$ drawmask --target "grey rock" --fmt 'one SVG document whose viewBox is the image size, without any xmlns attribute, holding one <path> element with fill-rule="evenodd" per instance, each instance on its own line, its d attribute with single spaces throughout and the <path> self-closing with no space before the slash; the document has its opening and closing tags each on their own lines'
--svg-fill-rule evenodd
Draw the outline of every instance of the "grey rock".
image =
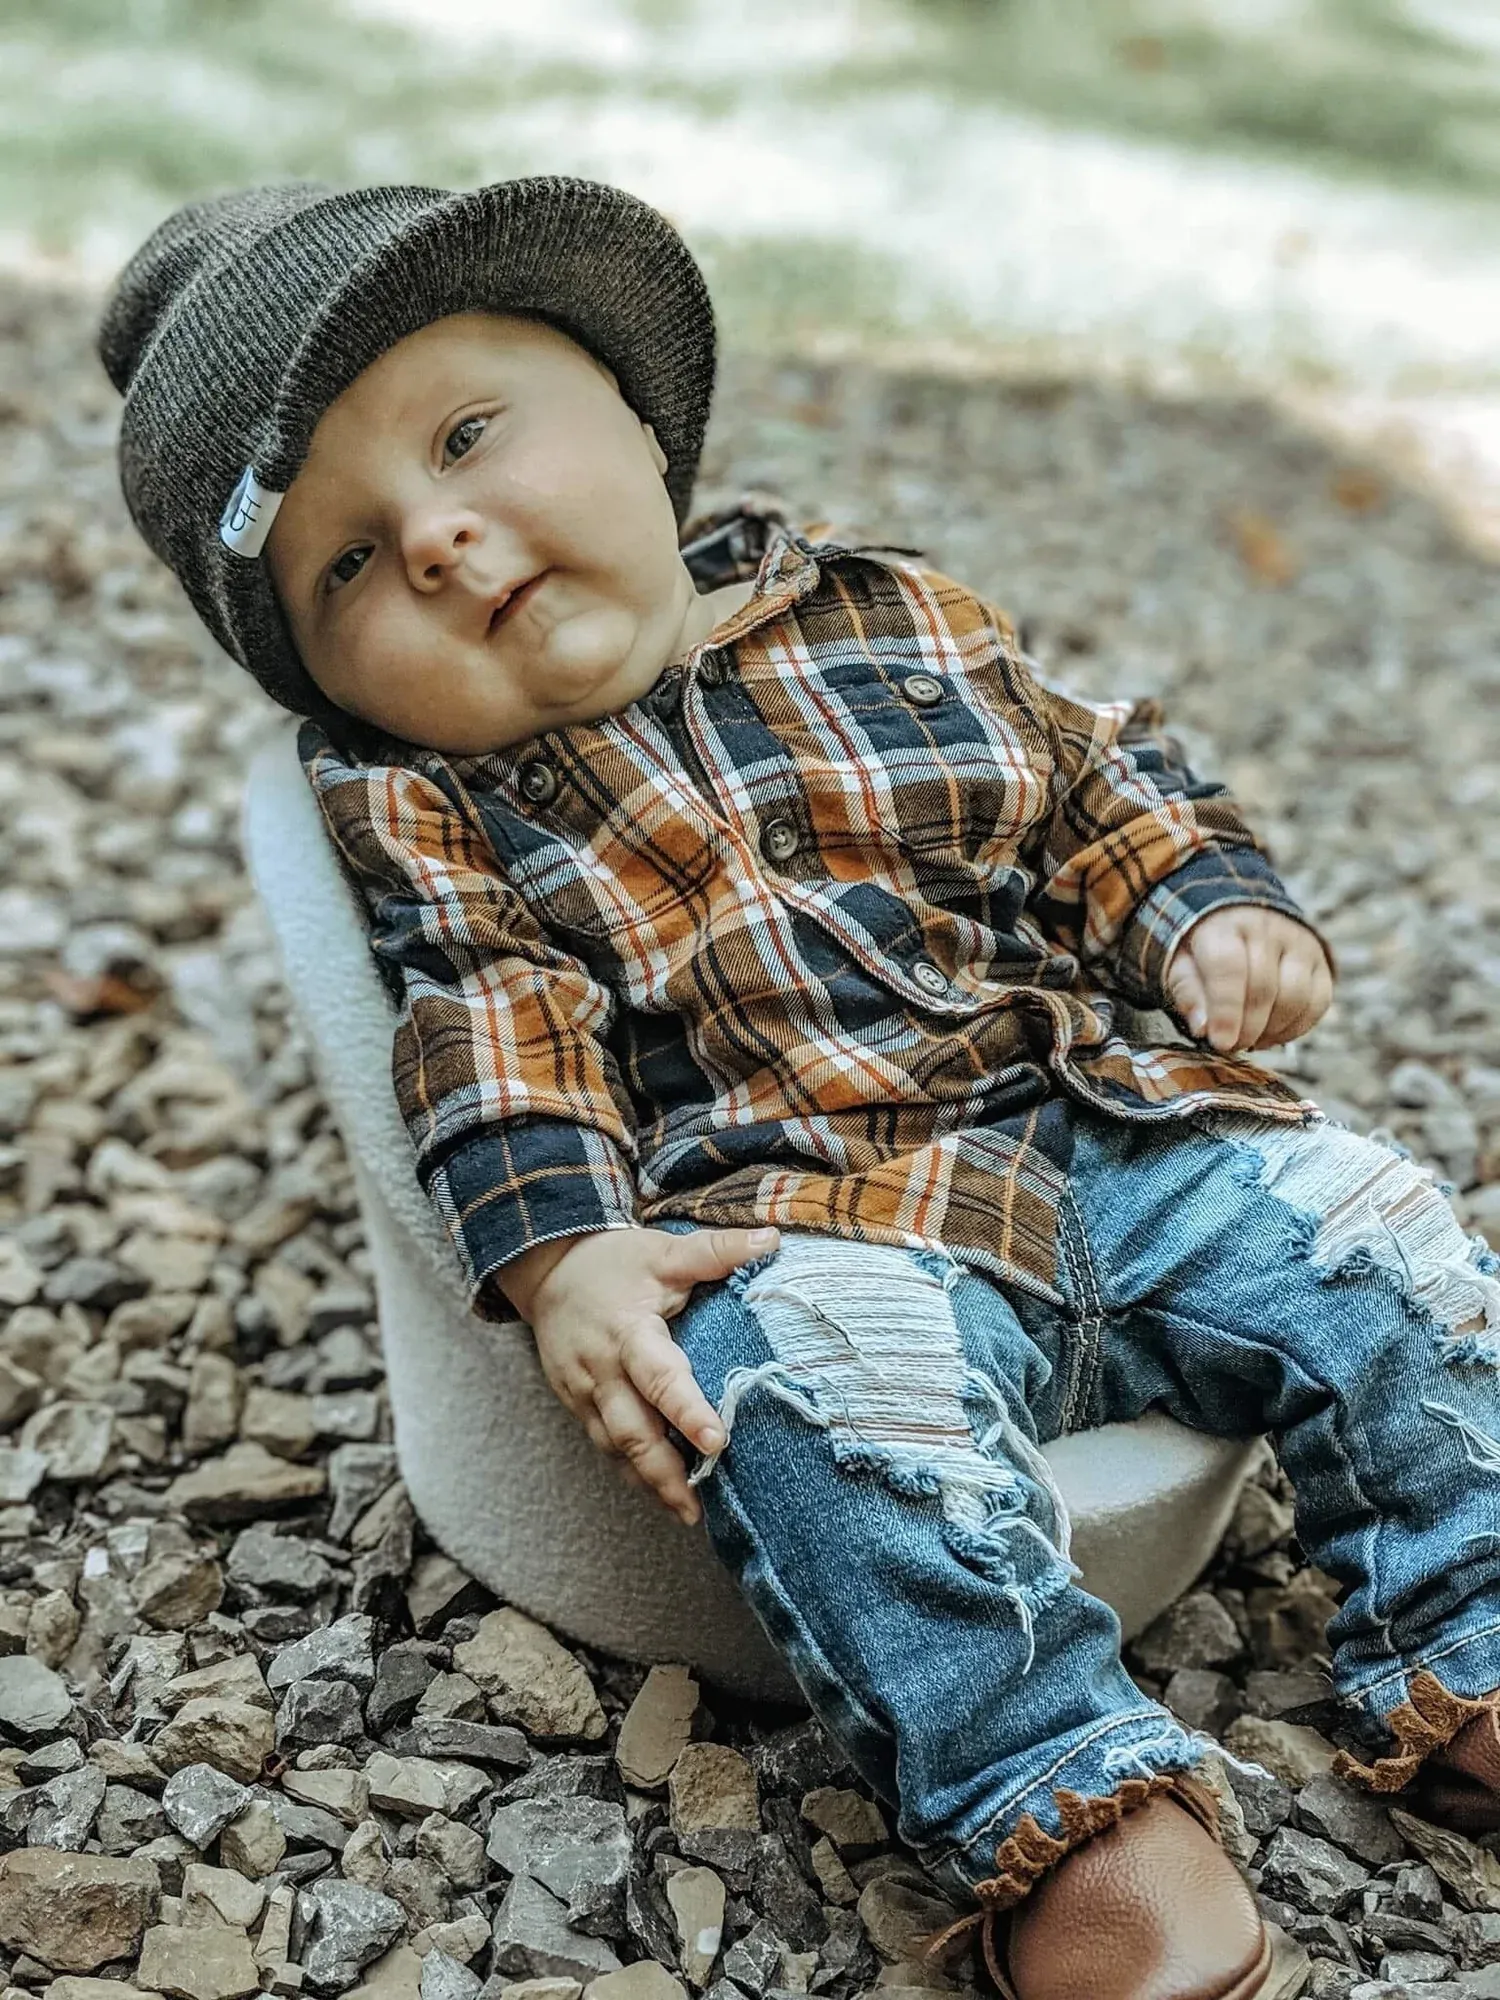
<svg viewBox="0 0 1500 2000">
<path fill-rule="evenodd" d="M 309 1983 L 325 1992 L 340 1993 L 354 1984 L 363 1968 L 391 1947 L 406 1931 L 406 1918 L 399 1902 L 377 1890 L 330 1875 L 299 1893 L 298 1914 L 303 1933 L 300 1961 Z"/>
<path fill-rule="evenodd" d="M 1250 1713 L 1270 1719 L 1309 1720 L 1317 1723 L 1320 1712 L 1332 1710 L 1334 1699 L 1327 1675 L 1308 1669 L 1289 1669 L 1253 1670 L 1245 1680 L 1245 1704 Z"/>
<path fill-rule="evenodd" d="M 487 1843 L 489 1857 L 514 1875 L 528 1874 L 565 1903 L 570 1924 L 596 1935 L 619 1935 L 623 1928 L 623 1900 L 631 1859 L 631 1840 L 621 1806 L 577 1797 L 520 1800 L 498 1808 L 491 1819 Z"/>
<path fill-rule="evenodd" d="M 620 1960 L 604 1940 L 583 1934 L 568 1924 L 566 1906 L 531 1876 L 522 1874 L 513 1878 L 496 1912 L 493 1927 L 495 1971 L 518 1978 L 551 1977 L 574 1978 L 586 1984 L 599 1974 L 619 1969 Z"/>
<path fill-rule="evenodd" d="M 530 1765 L 534 1755 L 523 1732 L 511 1726 L 479 1723 L 448 1717 L 415 1715 L 409 1727 L 402 1731 L 391 1746 L 395 1754 L 509 1767 Z M 603 1763 L 607 1760 L 558 1758 L 547 1760 L 548 1764 Z"/>
<path fill-rule="evenodd" d="M 199 1850 L 179 1834 L 168 1832 L 153 1839 L 138 1849 L 133 1859 L 150 1864 L 157 1872 L 163 1892 L 170 1895 L 181 1894 L 186 1868 L 199 1859 Z"/>
<path fill-rule="evenodd" d="M 53 1848 L 74 1853 L 81 1852 L 91 1833 L 106 1795 L 105 1774 L 92 1764 L 60 1775 L 41 1787 L 28 1823 L 27 1838 L 29 1846 Z"/>
<path fill-rule="evenodd" d="M 809 1951 L 821 1946 L 827 1935 L 828 1927 L 819 1896 L 791 1855 L 785 1841 L 773 1835 L 763 1835 L 758 1842 L 750 1894 L 754 1903 L 794 1951 Z"/>
<path fill-rule="evenodd" d="M 26 1843 L 30 1820 L 40 1799 L 40 1789 L 32 1786 L 0 1793 L 0 1848 L 9 1848 Z"/>
<path fill-rule="evenodd" d="M 1404 1863 L 1396 1872 L 1389 1897 L 1391 1914 L 1432 1921 L 1443 1915 L 1442 1883 L 1433 1867 L 1424 1861 Z"/>
<path fill-rule="evenodd" d="M 1477 1968 L 1500 1965 L 1500 1912 L 1472 1912 L 1465 1915 L 1458 1930 L 1462 1960 L 1466 1966 Z"/>
<path fill-rule="evenodd" d="M 57 1732 L 67 1721 L 74 1705 L 62 1676 L 23 1653 L 0 1658 L 0 1724 L 24 1740 Z"/>
<path fill-rule="evenodd" d="M 790 1947 L 769 1922 L 761 1919 L 724 1952 L 722 1963 L 723 1982 L 733 1981 L 735 1987 L 755 1996 L 762 1996 L 776 1983 L 783 1955 Z"/>
<path fill-rule="evenodd" d="M 1238 1802 L 1247 1830 L 1259 1839 L 1270 1835 L 1290 1818 L 1293 1804 L 1293 1793 L 1280 1779 L 1268 1773 L 1247 1771 L 1226 1762 L 1224 1775 Z"/>
<path fill-rule="evenodd" d="M 1348 1927 L 1337 1918 L 1324 1914 L 1305 1915 L 1285 1905 L 1279 1905 L 1282 1911 L 1281 1926 L 1312 1952 L 1335 1958 L 1352 1966 L 1358 1961 Z"/>
<path fill-rule="evenodd" d="M 285 1748 L 310 1747 L 326 1743 L 351 1744 L 361 1741 L 366 1729 L 357 1689 L 345 1680 L 299 1680 L 287 1687 L 277 1711 L 276 1724 L 277 1743 Z"/>
<path fill-rule="evenodd" d="M 483 1983 L 478 1976 L 459 1960 L 439 1949 L 428 1950 L 423 1960 L 419 1992 L 421 2000 L 476 2000 Z"/>
<path fill-rule="evenodd" d="M 506 1801 L 534 1797 L 586 1797 L 623 1803 L 624 1792 L 612 1759 L 604 1756 L 558 1755 L 539 1756 L 530 1767 L 506 1785 L 501 1795 Z"/>
<path fill-rule="evenodd" d="M 0 1450 L 0 1504 L 11 1505 L 28 1501 L 47 1475 L 48 1461 L 41 1452 L 4 1445 Z"/>
<path fill-rule="evenodd" d="M 1420 1950 L 1447 1951 L 1454 1942 L 1449 1926 L 1378 1907 L 1373 1911 L 1366 1911 L 1359 1923 L 1367 1943 L 1385 1950 Z"/>
<path fill-rule="evenodd" d="M 319 1438 L 362 1442 L 374 1439 L 380 1427 L 383 1400 L 379 1392 L 371 1390 L 347 1390 L 315 1394 L 311 1399 L 310 1408 L 311 1421 Z"/>
<path fill-rule="evenodd" d="M 1164 1704 L 1190 1729 L 1219 1735 L 1240 1711 L 1241 1703 L 1238 1689 L 1228 1676 L 1214 1669 L 1202 1668 L 1182 1668 L 1172 1674 L 1163 1694 Z"/>
<path fill-rule="evenodd" d="M 234 1541 L 227 1563 L 227 1576 L 234 1585 L 300 1600 L 313 1599 L 337 1584 L 338 1572 L 322 1555 L 295 1536 L 278 1534 L 270 1524 L 256 1523 L 246 1528 Z"/>
<path fill-rule="evenodd" d="M 273 1691 L 289 1687 L 296 1682 L 327 1680 L 345 1681 L 364 1690 L 372 1689 L 376 1675 L 373 1654 L 373 1622 L 367 1615 L 352 1615 L 320 1628 L 279 1652 L 265 1671 L 266 1685 Z"/>
<path fill-rule="evenodd" d="M 848 1785 L 856 1776 L 845 1757 L 814 1718 L 809 1717 L 764 1736 L 748 1753 L 761 1787 L 768 1792 L 784 1792 L 800 1796 L 823 1785 Z"/>
<path fill-rule="evenodd" d="M 1424 1951 L 1391 1953 L 1383 1958 L 1378 1968 L 1379 1978 L 1399 1986 L 1443 1980 L 1451 1976 L 1456 1969 L 1451 1959 L 1435 1953 Z"/>
<path fill-rule="evenodd" d="M 1266 1852 L 1263 1868 L 1263 1885 L 1274 1893 L 1281 1893 L 1301 1908 L 1334 1915 L 1349 1907 L 1368 1879 L 1368 1870 L 1327 1841 L 1285 1825 L 1277 1830 Z"/>
<path fill-rule="evenodd" d="M 262 1795 L 282 1832 L 290 1849 L 301 1852 L 319 1850 L 341 1853 L 349 1837 L 350 1829 L 332 1813 L 320 1807 L 298 1803 L 279 1790 L 271 1790 Z"/>
<path fill-rule="evenodd" d="M 1163 1674 L 1186 1668 L 1215 1668 L 1235 1658 L 1242 1650 L 1240 1634 L 1232 1618 L 1215 1596 L 1206 1590 L 1198 1590 L 1177 1601 L 1134 1641 L 1135 1655 L 1148 1672 Z"/>
<path fill-rule="evenodd" d="M 84 1761 L 82 1749 L 74 1737 L 68 1736 L 38 1746 L 23 1756 L 16 1766 L 16 1775 L 24 1786 L 39 1786 L 80 1767 Z"/>
<path fill-rule="evenodd" d="M 447 1922 L 452 1912 L 453 1894 L 451 1886 L 442 1869 L 431 1859 L 418 1855 L 398 1855 L 389 1862 L 381 1888 L 401 1903 L 412 1929 L 418 1930 Z"/>
<path fill-rule="evenodd" d="M 142 1296 L 149 1288 L 145 1278 L 104 1256 L 79 1256 L 69 1258 L 49 1275 L 43 1294 L 50 1305 L 74 1304 L 107 1313 L 125 1301 Z"/>
<path fill-rule="evenodd" d="M 251 1801 L 250 1789 L 210 1765 L 196 1762 L 172 1774 L 163 1789 L 162 1808 L 173 1827 L 200 1850 L 205 1849 Z"/>
<path fill-rule="evenodd" d="M 106 1854 L 128 1854 L 167 1832 L 167 1822 L 159 1800 L 126 1784 L 108 1784 L 96 1824 L 96 1834 Z"/>
<path fill-rule="evenodd" d="M 1358 1791 L 1345 1781 L 1328 1774 L 1313 1779 L 1295 1798 L 1293 1821 L 1303 1829 L 1337 1845 L 1375 1869 L 1401 1860 L 1406 1850 L 1384 1807 L 1368 1794 Z"/>
<path fill-rule="evenodd" d="M 486 1846 L 484 1838 L 475 1830 L 441 1814 L 433 1814 L 421 1823 L 417 1831 L 416 1850 L 418 1857 L 429 1859 L 442 1870 L 447 1879 L 458 1889 L 474 1889 L 483 1885 L 486 1877 Z"/>
<path fill-rule="evenodd" d="M 246 1636 L 252 1644 L 270 1648 L 282 1645 L 306 1635 L 313 1625 L 313 1612 L 305 1603 L 272 1603 L 261 1606 L 247 1606 L 240 1617 Z"/>
<path fill-rule="evenodd" d="M 366 1712 L 371 1733 L 380 1736 L 411 1721 L 421 1698 L 440 1670 L 426 1655 L 428 1650 L 419 1642 L 403 1641 L 386 1648 L 376 1661 L 374 1682 L 366 1704 Z M 414 1748 L 400 1750 L 398 1754 L 463 1754 L 456 1752 L 434 1753 Z M 519 1738 L 520 1731 L 509 1732 Z"/>
<path fill-rule="evenodd" d="M 317 1342 L 318 1361 L 309 1384 L 318 1392 L 333 1392 L 364 1388 L 380 1380 L 384 1372 L 382 1365 L 360 1333 L 352 1325 L 340 1324 Z"/>
<path fill-rule="evenodd" d="M 680 1958 L 677 1927 L 663 1879 L 657 1875 L 646 1855 L 638 1850 L 633 1858 L 627 1882 L 624 1910 L 626 1932 L 645 1956 L 669 1967 L 678 1967 Z"/>
</svg>

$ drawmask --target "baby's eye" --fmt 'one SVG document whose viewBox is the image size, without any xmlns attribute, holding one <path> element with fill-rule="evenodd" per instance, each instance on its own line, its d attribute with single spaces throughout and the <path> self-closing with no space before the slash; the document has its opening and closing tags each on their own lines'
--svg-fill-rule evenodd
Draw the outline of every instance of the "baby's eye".
<svg viewBox="0 0 1500 2000">
<path fill-rule="evenodd" d="M 474 415 L 463 420 L 451 430 L 444 442 L 444 463 L 451 463 L 463 456 L 473 448 L 486 425 L 486 419 Z"/>
<path fill-rule="evenodd" d="M 328 574 L 330 588 L 335 588 L 353 581 L 363 568 L 371 553 L 370 545 L 360 545 L 344 552 L 332 563 Z"/>
</svg>

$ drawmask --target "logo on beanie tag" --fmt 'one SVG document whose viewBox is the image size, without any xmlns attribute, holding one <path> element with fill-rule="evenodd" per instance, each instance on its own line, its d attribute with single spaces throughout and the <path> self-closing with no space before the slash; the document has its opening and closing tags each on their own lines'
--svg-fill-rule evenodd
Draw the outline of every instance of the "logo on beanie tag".
<svg viewBox="0 0 1500 2000">
<path fill-rule="evenodd" d="M 223 512 L 219 525 L 220 540 L 232 551 L 247 558 L 256 558 L 261 554 L 284 494 L 261 485 L 252 466 L 246 466 Z"/>
</svg>

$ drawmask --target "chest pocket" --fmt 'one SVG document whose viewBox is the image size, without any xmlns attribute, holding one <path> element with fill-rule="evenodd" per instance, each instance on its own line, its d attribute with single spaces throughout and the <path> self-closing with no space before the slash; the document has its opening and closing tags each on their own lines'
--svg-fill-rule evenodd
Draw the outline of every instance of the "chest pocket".
<svg viewBox="0 0 1500 2000">
<path fill-rule="evenodd" d="M 956 888 L 1009 863 L 1046 808 L 1050 764 L 1045 747 L 958 677 L 896 662 L 886 669 L 864 654 L 851 654 L 794 677 L 766 672 L 746 687 L 765 722 L 791 757 L 818 847 L 834 864 L 841 851 L 875 849 L 919 858 L 932 869 L 953 871 Z"/>
</svg>

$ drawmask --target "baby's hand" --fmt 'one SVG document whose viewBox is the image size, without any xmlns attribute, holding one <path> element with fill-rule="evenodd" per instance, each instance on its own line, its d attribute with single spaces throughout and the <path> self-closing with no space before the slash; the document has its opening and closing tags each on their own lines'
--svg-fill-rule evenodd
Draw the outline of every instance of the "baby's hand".
<svg viewBox="0 0 1500 2000">
<path fill-rule="evenodd" d="M 1323 947 L 1311 929 L 1280 912 L 1238 904 L 1212 912 L 1195 923 L 1170 958 L 1165 978 L 1166 991 L 1191 1035 L 1224 1052 L 1273 1046 L 1292 1041 L 1309 1031 L 1329 1009 L 1333 990 L 1332 974 Z"/>
<path fill-rule="evenodd" d="M 531 1325 L 545 1377 L 565 1407 L 582 1422 L 593 1444 L 618 1459 L 628 1480 L 653 1492 L 690 1527 L 701 1514 L 681 1457 L 664 1432 L 663 1417 L 704 1452 L 714 1452 L 724 1443 L 724 1430 L 666 1323 L 684 1308 L 693 1285 L 725 1278 L 741 1265 L 776 1249 L 780 1233 L 776 1229 L 713 1228 L 686 1235 L 645 1228 L 605 1230 L 538 1247 L 501 1273 L 504 1291 Z"/>
</svg>

